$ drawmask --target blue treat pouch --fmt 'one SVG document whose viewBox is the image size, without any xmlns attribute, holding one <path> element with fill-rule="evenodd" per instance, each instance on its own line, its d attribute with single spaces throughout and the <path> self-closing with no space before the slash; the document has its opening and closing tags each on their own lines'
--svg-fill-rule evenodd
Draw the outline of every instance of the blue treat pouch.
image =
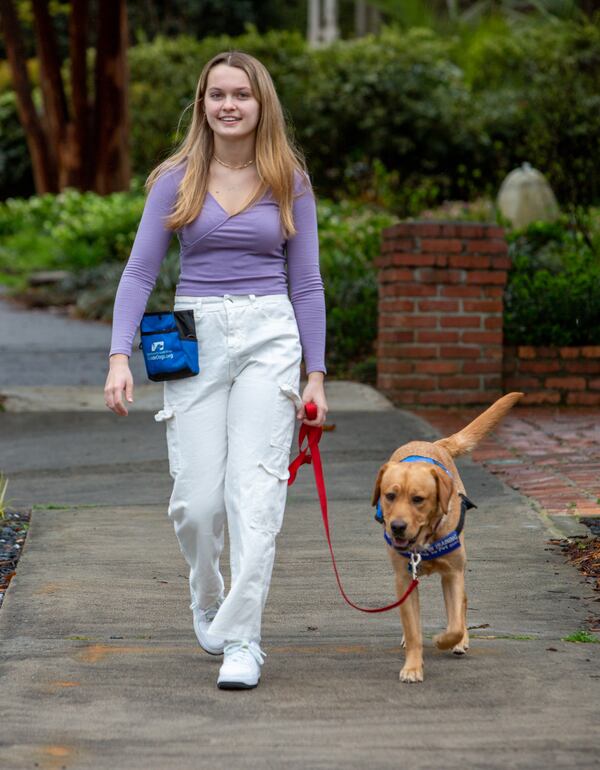
<svg viewBox="0 0 600 770">
<path fill-rule="evenodd" d="M 141 341 L 139 346 L 143 353 L 148 377 L 152 381 L 174 380 L 197 375 L 199 371 L 198 344 L 193 309 L 144 313 L 140 326 Z"/>
</svg>

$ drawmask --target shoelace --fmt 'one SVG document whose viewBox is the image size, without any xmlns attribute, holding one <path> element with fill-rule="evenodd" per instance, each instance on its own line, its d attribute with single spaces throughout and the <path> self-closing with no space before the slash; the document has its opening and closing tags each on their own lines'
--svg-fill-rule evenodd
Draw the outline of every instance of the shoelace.
<svg viewBox="0 0 600 770">
<path fill-rule="evenodd" d="M 257 643 L 238 642 L 229 642 L 225 644 L 224 653 L 233 663 L 243 663 L 248 654 L 252 655 L 257 662 L 262 665 L 266 656 Z"/>
</svg>

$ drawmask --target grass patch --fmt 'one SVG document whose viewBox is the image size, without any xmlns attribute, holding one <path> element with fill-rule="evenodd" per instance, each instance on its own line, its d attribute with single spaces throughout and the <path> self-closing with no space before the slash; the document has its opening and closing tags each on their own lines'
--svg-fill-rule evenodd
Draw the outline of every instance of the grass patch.
<svg viewBox="0 0 600 770">
<path fill-rule="evenodd" d="M 587 630 L 579 630 L 574 633 L 562 638 L 562 641 L 570 642 L 575 643 L 600 643 L 600 639 Z"/>
</svg>

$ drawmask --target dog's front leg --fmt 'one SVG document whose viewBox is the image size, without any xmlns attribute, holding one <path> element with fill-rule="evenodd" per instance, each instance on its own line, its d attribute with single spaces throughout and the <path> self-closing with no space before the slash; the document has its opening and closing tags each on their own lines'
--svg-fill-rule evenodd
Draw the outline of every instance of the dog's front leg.
<svg viewBox="0 0 600 770">
<path fill-rule="evenodd" d="M 466 632 L 466 600 L 464 578 L 464 571 L 456 570 L 442 576 L 442 586 L 447 618 L 447 630 L 443 633 L 436 635 L 433 640 L 437 647 L 444 650 L 449 649 L 462 642 Z"/>
<path fill-rule="evenodd" d="M 400 680 L 404 682 L 423 682 L 423 649 L 418 590 L 416 587 L 400 607 L 400 615 L 403 628 L 405 645 L 405 663 L 399 675 Z M 404 594 L 410 585 L 410 577 L 406 569 L 405 561 L 396 576 L 396 586 L 398 599 Z M 402 573 L 406 572 L 406 576 Z"/>
</svg>

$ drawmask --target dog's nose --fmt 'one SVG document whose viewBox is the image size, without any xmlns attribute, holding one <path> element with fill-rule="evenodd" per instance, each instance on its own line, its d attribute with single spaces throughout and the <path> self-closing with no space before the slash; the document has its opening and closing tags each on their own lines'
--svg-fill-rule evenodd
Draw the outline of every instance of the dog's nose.
<svg viewBox="0 0 600 770">
<path fill-rule="evenodd" d="M 390 523 L 390 527 L 393 535 L 397 537 L 401 537 L 405 532 L 407 528 L 407 524 L 404 520 L 400 519 L 395 519 Z"/>
</svg>

